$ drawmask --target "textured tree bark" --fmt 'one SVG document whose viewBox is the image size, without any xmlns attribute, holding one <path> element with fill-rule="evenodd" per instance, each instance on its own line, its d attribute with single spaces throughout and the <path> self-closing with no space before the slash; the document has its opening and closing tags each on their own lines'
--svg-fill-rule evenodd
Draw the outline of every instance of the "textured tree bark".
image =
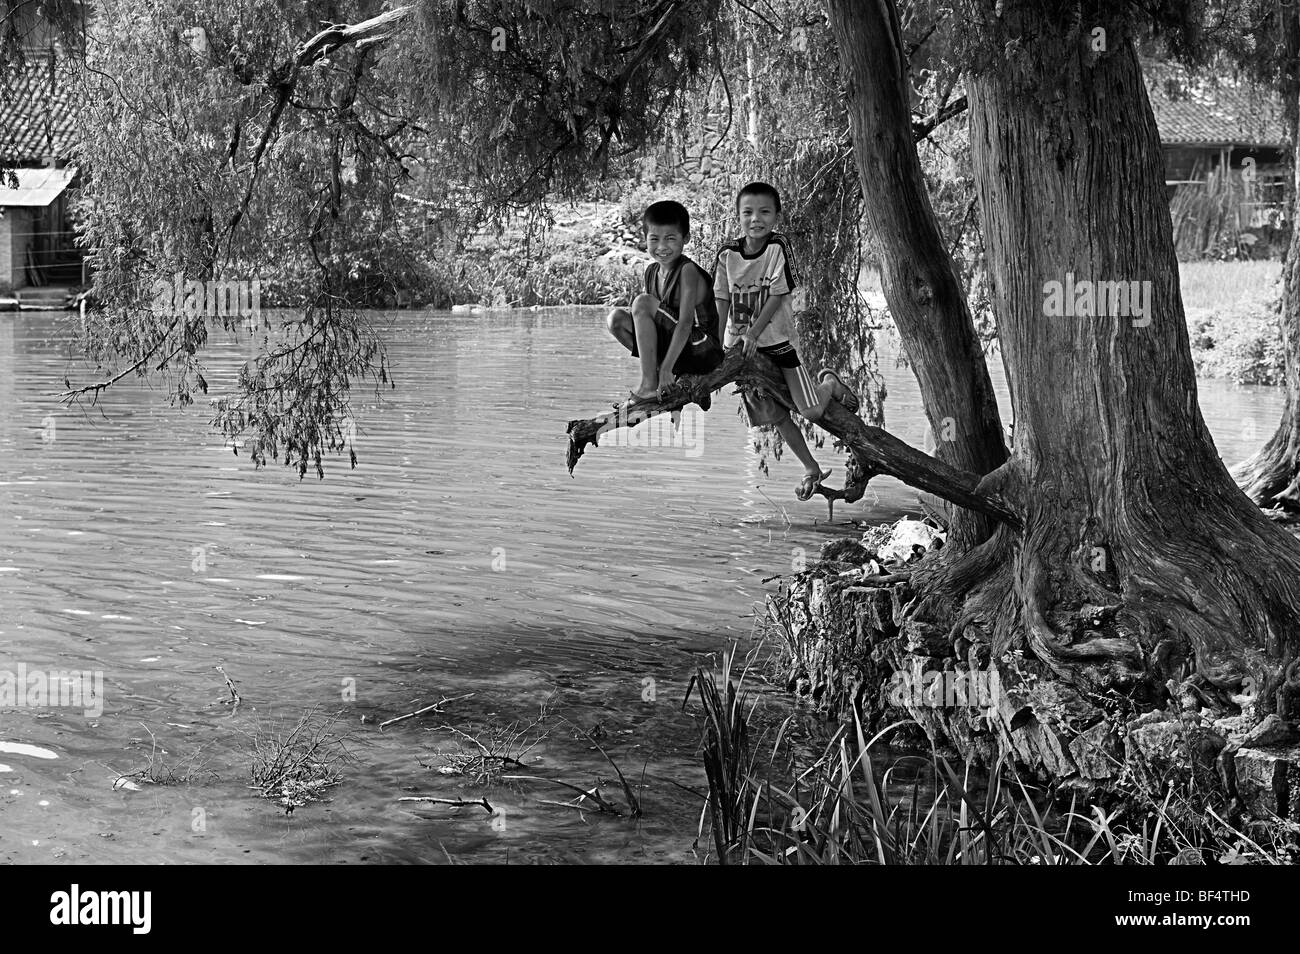
<svg viewBox="0 0 1300 954">
<path fill-rule="evenodd" d="M 1294 705 L 1297 688 L 1285 675 L 1300 646 L 1300 544 L 1269 520 L 1239 491 L 1217 454 L 1201 416 L 1180 293 L 1158 134 L 1125 22 L 1106 22 L 1107 52 L 1096 54 L 1068 13 L 1073 5 L 1010 0 L 995 5 L 979 0 L 993 58 L 968 77 L 972 149 L 999 329 L 1017 419 L 1013 455 L 983 486 L 1023 488 L 1024 533 L 997 535 L 958 566 L 939 564 L 913 578 L 961 597 L 955 630 L 977 621 L 992 638 L 994 653 L 1025 646 L 1061 680 L 1089 690 L 1117 689 L 1138 703 L 1164 703 L 1167 682 L 1187 679 L 1222 700 L 1249 676 L 1264 689 L 1261 712 Z M 1046 305 L 1050 283 L 1135 282 L 1147 314 L 1052 316 Z M 944 616 L 940 599 L 924 597 L 917 613 Z"/>
<path fill-rule="evenodd" d="M 886 0 L 828 0 L 827 5 L 847 79 L 847 101 L 850 129 L 870 227 L 879 245 L 885 296 L 920 386 L 926 414 L 935 435 L 954 434 L 955 440 L 937 442 L 937 456 L 958 469 L 986 475 L 1008 459 L 991 381 L 962 287 L 944 244 L 930 203 L 915 146 L 907 92 L 906 60 L 894 5 Z M 994 526 L 988 520 L 958 511 L 954 516 L 949 542 L 959 550 L 986 540 Z"/>
</svg>

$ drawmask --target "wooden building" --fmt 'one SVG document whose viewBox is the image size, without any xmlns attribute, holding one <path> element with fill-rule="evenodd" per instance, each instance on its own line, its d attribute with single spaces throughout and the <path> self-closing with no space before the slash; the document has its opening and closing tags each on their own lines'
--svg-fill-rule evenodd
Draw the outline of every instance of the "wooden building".
<svg viewBox="0 0 1300 954">
<path fill-rule="evenodd" d="M 1267 88 L 1229 79 L 1191 80 L 1183 70 L 1165 64 L 1147 64 L 1148 90 L 1163 148 L 1169 197 L 1180 258 L 1280 257 L 1291 232 L 1289 145 L 1279 97 Z"/>
<path fill-rule="evenodd" d="M 72 212 L 79 171 L 73 164 L 75 91 L 66 78 L 60 44 L 44 20 L 41 5 L 19 5 L 10 11 L 11 25 L 23 54 L 21 66 L 11 64 L 0 80 L 0 294 L 17 294 L 24 307 L 62 304 L 69 289 L 86 283 L 83 265 L 84 252 L 77 244 Z"/>
</svg>

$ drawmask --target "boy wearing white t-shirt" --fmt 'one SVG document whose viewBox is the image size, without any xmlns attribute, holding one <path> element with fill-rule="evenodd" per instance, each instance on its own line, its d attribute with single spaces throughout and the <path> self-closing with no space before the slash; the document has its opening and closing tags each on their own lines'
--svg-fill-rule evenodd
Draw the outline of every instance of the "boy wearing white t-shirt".
<svg viewBox="0 0 1300 954">
<path fill-rule="evenodd" d="M 725 326 L 724 348 L 729 348 L 739 340 L 747 357 L 761 351 L 782 370 L 795 407 L 803 417 L 815 422 L 821 418 L 830 400 L 837 400 L 856 413 L 859 401 L 832 370 L 823 371 L 818 385 L 809 375 L 790 340 L 793 322 L 790 296 L 797 283 L 786 238 L 774 231 L 780 212 L 780 197 L 774 187 L 758 181 L 742 187 L 737 198 L 737 209 L 743 236 L 721 246 L 714 271 L 714 292 L 720 323 Z M 804 466 L 805 474 L 795 493 L 800 500 L 808 500 L 832 471 L 821 469 L 789 411 L 769 395 L 755 396 L 745 393 L 744 402 L 751 426 L 773 424 Z"/>
</svg>

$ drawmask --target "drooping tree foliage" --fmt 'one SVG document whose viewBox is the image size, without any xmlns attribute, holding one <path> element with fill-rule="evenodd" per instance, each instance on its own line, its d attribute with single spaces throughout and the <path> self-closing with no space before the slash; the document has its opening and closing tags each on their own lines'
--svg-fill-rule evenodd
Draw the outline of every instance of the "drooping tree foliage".
<svg viewBox="0 0 1300 954">
<path fill-rule="evenodd" d="M 656 131 L 702 65 L 718 2 L 617 3 L 592 0 L 551 3 L 280 3 L 105 0 L 86 17 L 73 7 L 48 11 L 65 26 L 84 28 L 84 56 L 70 59 L 68 81 L 81 84 L 81 163 L 89 172 L 80 213 L 101 304 L 86 327 L 85 344 L 111 375 L 78 391 L 90 395 L 130 371 L 165 373 L 182 404 L 206 388 L 201 359 L 210 317 L 153 308 L 158 281 L 254 280 L 265 262 L 299 262 L 315 277 L 298 302 L 300 315 L 277 329 L 242 375 L 238 394 L 217 404 L 217 424 L 233 440 L 247 440 L 252 457 L 320 468 L 323 454 L 344 449 L 348 393 L 358 381 L 390 382 L 381 342 L 344 293 L 346 282 L 366 263 L 378 235 L 406 220 L 394 206 L 415 199 L 427 222 L 416 239 L 453 244 L 474 226 L 556 196 L 572 195 Z"/>
<path fill-rule="evenodd" d="M 580 196 L 595 177 L 620 172 L 641 147 L 674 132 L 680 137 L 705 134 L 701 119 L 712 109 L 711 150 L 740 177 L 764 175 L 787 194 L 788 219 L 806 261 L 807 310 L 800 318 L 810 359 L 855 375 L 864 395 L 880 395 L 872 332 L 856 286 L 863 256 L 862 209 L 843 105 L 838 53 L 818 4 L 785 2 L 762 10 L 716 2 L 601 3 L 372 3 L 107 2 L 85 9 L 79 4 L 48 5 L 45 12 L 66 38 L 65 82 L 76 84 L 83 107 L 80 163 L 89 171 L 81 213 L 101 304 L 84 338 L 106 375 L 78 392 L 94 397 L 106 382 L 133 371 L 163 373 L 182 404 L 205 389 L 201 354 L 211 323 L 209 317 L 150 311 L 156 281 L 254 280 L 269 261 L 302 277 L 292 289 L 302 316 L 264 338 L 262 355 L 243 372 L 239 394 L 218 404 L 217 425 L 259 463 L 280 457 L 302 469 L 345 447 L 343 422 L 353 384 L 390 378 L 381 345 L 347 295 L 367 273 L 381 283 L 432 248 L 453 256 L 472 229 L 557 199 Z M 950 66 L 941 81 L 946 99 L 957 74 Z M 21 54 L 14 35 L 10 60 Z"/>
</svg>

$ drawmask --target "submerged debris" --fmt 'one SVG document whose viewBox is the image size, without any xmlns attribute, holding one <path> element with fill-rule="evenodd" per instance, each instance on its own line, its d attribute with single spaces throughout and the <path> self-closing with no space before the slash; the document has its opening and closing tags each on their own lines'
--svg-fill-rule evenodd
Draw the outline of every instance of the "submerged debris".
<svg viewBox="0 0 1300 954">
<path fill-rule="evenodd" d="M 338 767 L 352 758 L 346 747 L 345 738 L 332 731 L 341 714 L 325 718 L 314 709 L 302 715 L 285 736 L 274 730 L 263 732 L 260 726 L 254 733 L 250 785 L 262 798 L 279 802 L 290 815 L 297 808 L 323 798 L 326 790 L 340 783 L 344 779 Z"/>
</svg>

